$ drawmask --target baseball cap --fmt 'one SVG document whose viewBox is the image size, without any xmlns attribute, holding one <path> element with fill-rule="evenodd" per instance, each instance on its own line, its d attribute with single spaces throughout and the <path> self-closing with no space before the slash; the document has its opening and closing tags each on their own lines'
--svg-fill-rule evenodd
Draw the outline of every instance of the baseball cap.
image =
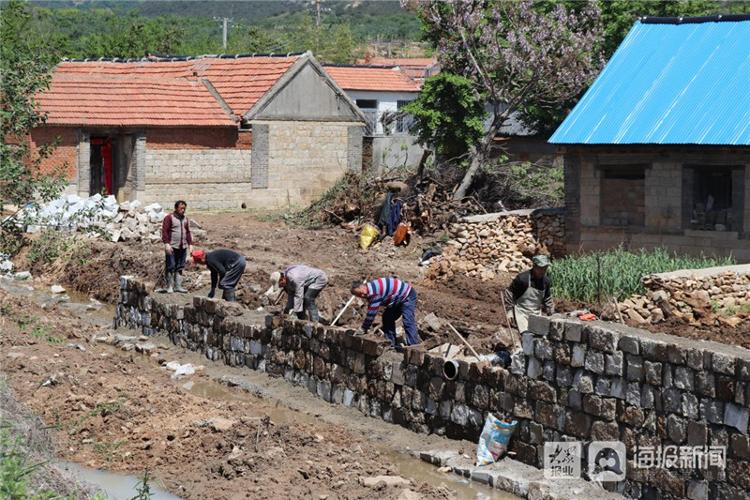
<svg viewBox="0 0 750 500">
<path fill-rule="evenodd" d="M 550 262 L 549 257 L 545 255 L 537 255 L 532 258 L 532 260 L 533 264 L 538 267 L 549 267 L 551 263 Z"/>
</svg>

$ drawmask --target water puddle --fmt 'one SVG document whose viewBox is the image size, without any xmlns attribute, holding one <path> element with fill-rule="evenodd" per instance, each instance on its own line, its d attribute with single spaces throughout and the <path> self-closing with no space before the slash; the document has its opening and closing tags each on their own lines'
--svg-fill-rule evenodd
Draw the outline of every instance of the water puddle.
<svg viewBox="0 0 750 500">
<path fill-rule="evenodd" d="M 141 478 L 135 476 L 111 472 L 104 470 L 92 469 L 72 462 L 60 461 L 55 465 L 59 468 L 69 473 L 82 481 L 95 486 L 104 492 L 108 500 L 130 500 L 136 496 L 137 492 L 136 488 L 141 481 Z M 155 480 L 149 483 L 152 500 L 180 500 L 180 497 L 173 495 L 157 485 Z"/>
<path fill-rule="evenodd" d="M 113 325 L 114 310 L 113 306 L 90 299 L 87 295 L 68 290 L 61 294 L 52 293 L 48 287 L 34 287 L 31 281 L 13 279 L 6 276 L 0 276 L 0 288 L 12 295 L 29 298 L 46 310 L 56 306 L 71 313 L 95 326 L 102 327 L 109 327 Z"/>
</svg>

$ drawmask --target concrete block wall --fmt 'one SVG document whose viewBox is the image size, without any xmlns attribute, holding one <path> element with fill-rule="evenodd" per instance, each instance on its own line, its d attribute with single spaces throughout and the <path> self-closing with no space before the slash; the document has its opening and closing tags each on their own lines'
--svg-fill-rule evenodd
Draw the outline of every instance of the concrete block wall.
<svg viewBox="0 0 750 500">
<path fill-rule="evenodd" d="M 645 191 L 645 223 L 646 227 L 662 232 L 678 232 L 682 230 L 682 163 L 673 162 L 654 162 L 650 168 L 646 168 L 644 181 Z"/>
<path fill-rule="evenodd" d="M 123 276 L 115 326 L 140 328 L 147 336 L 157 331 L 167 332 L 174 343 L 203 353 L 210 359 L 264 371 L 306 388 L 326 401 L 358 408 L 362 413 L 422 432 L 432 432 L 477 440 L 487 412 L 518 419 L 519 425 L 509 447 L 520 461 L 540 467 L 545 441 L 577 440 L 585 442 L 615 440 L 625 443 L 628 455 L 626 480 L 608 484 L 608 488 L 633 498 L 745 499 L 750 495 L 750 437 L 747 430 L 750 413 L 750 351 L 716 343 L 691 341 L 607 323 L 533 317 L 523 339 L 523 355 L 516 356 L 509 370 L 460 360 L 458 379 L 451 381 L 442 378 L 443 358 L 426 353 L 417 346 L 402 354 L 384 351 L 384 344 L 377 336 L 354 337 L 351 331 L 265 316 L 219 300 L 194 297 L 192 304 L 181 306 L 169 302 L 169 298 L 148 294 L 149 285 Z M 726 446 L 726 467 L 690 470 L 635 467 L 633 454 L 636 446 L 655 446 Z"/>
<path fill-rule="evenodd" d="M 185 199 L 193 209 L 240 209 L 242 203 L 248 203 L 251 198 L 250 167 L 251 150 L 247 149 L 152 149 L 147 145 L 145 156 L 145 190 L 142 200 L 145 204 L 156 202 L 169 207 L 178 199 Z"/>
<path fill-rule="evenodd" d="M 353 125 L 349 122 L 289 121 L 271 121 L 256 123 L 268 126 L 268 135 L 267 188 L 255 190 L 252 196 L 269 208 L 293 206 L 302 206 L 309 203 L 336 183 L 349 168 L 353 169 L 349 155 L 349 129 Z"/>
</svg>

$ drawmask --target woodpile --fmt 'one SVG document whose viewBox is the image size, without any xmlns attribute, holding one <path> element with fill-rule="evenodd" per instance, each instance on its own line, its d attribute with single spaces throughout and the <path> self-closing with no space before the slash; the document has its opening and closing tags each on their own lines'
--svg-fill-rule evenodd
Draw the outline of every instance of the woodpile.
<svg viewBox="0 0 750 500">
<path fill-rule="evenodd" d="M 516 273 L 529 268 L 532 256 L 539 253 L 560 255 L 564 249 L 564 229 L 562 211 L 557 209 L 540 209 L 538 210 L 518 210 L 463 218 L 460 222 L 448 225 L 448 231 L 450 236 L 442 255 L 434 259 L 430 266 L 429 275 L 435 279 L 447 279 L 456 274 L 464 274 L 471 277 L 477 277 L 483 281 L 494 279 L 499 273 Z"/>
<path fill-rule="evenodd" d="M 635 295 L 621 302 L 619 306 L 622 316 L 636 323 L 659 323 L 673 317 L 694 325 L 713 325 L 717 324 L 736 327 L 750 311 L 750 266 L 744 265 L 718 269 L 713 273 L 709 270 L 699 270 L 658 274 L 644 277 L 643 283 L 647 290 L 646 295 Z"/>
</svg>

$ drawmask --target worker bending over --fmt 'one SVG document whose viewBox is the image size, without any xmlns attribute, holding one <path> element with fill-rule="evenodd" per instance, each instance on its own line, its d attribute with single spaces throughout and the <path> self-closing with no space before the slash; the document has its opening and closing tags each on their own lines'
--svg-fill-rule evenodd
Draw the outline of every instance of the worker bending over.
<svg viewBox="0 0 750 500">
<path fill-rule="evenodd" d="M 246 264 L 246 260 L 244 256 L 234 251 L 226 249 L 219 249 L 206 253 L 201 250 L 197 250 L 191 253 L 195 262 L 201 264 L 205 264 L 211 272 L 211 289 L 208 295 L 209 298 L 213 298 L 215 294 L 215 290 L 217 286 L 223 291 L 222 295 L 222 299 L 232 302 L 236 301 L 235 294 L 235 289 L 245 269 Z"/>
<path fill-rule="evenodd" d="M 553 314 L 554 308 L 551 292 L 551 281 L 546 275 L 547 268 L 551 265 L 549 259 L 546 255 L 537 255 L 532 258 L 533 267 L 529 270 L 518 274 L 506 291 L 504 298 L 507 304 L 513 304 L 513 313 L 516 325 L 521 334 L 528 330 L 528 319 L 531 314 L 539 314 L 543 311 L 547 314 Z"/>
<path fill-rule="evenodd" d="M 353 283 L 351 290 L 352 295 L 368 300 L 368 308 L 366 317 L 361 327 L 356 334 L 360 335 L 365 334 L 370 327 L 380 307 L 385 307 L 382 316 L 382 327 L 385 337 L 389 339 L 393 347 L 400 351 L 400 347 L 396 343 L 396 320 L 401 316 L 406 336 L 407 345 L 414 345 L 420 342 L 417 330 L 415 314 L 417 299 L 417 293 L 410 284 L 394 277 L 382 277 L 363 284 L 358 282 Z"/>
<path fill-rule="evenodd" d="M 320 319 L 319 312 L 315 302 L 320 292 L 327 286 L 328 280 L 326 273 L 322 270 L 304 265 L 299 264 L 288 267 L 282 272 L 273 272 L 270 278 L 275 289 L 284 290 L 287 295 L 287 303 L 284 309 L 284 314 L 293 311 L 299 319 L 304 319 L 307 314 L 310 320 L 317 323 Z"/>
</svg>

